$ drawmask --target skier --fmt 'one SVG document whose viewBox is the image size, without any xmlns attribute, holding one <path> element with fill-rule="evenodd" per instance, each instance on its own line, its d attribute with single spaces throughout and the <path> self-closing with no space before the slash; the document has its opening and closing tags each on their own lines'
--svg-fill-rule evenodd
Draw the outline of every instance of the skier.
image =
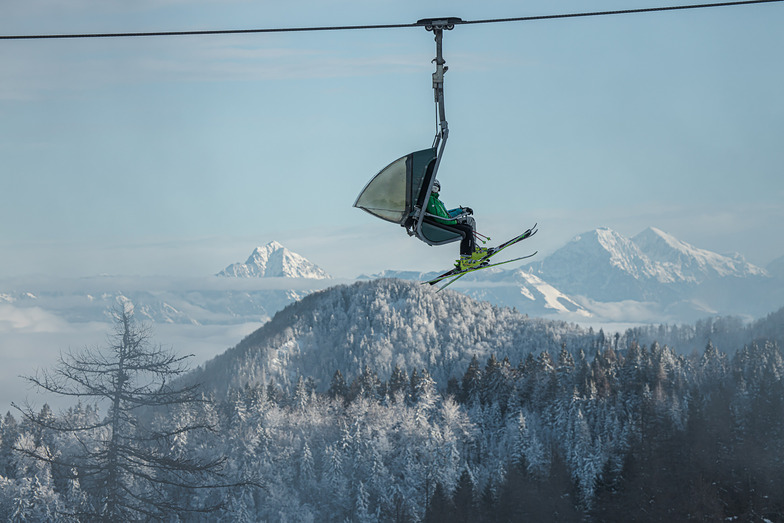
<svg viewBox="0 0 784 523">
<path fill-rule="evenodd" d="M 439 198 L 440 190 L 440 181 L 434 180 L 426 212 L 432 220 L 458 230 L 463 236 L 460 247 L 460 258 L 455 266 L 460 270 L 471 268 L 479 264 L 486 255 L 488 250 L 482 247 L 477 247 L 475 240 L 475 221 L 473 217 L 473 210 L 469 207 L 459 207 L 448 211 Z"/>
</svg>

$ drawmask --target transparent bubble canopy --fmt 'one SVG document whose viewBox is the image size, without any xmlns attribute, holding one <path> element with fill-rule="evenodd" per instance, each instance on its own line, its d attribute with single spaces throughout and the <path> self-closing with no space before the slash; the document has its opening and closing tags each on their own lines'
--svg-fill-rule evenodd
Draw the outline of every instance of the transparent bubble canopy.
<svg viewBox="0 0 784 523">
<path fill-rule="evenodd" d="M 362 209 L 375 216 L 385 220 L 403 225 L 415 210 L 415 206 L 421 206 L 424 193 L 428 190 L 432 181 L 432 167 L 436 157 L 436 148 L 431 148 L 411 153 L 402 157 L 389 164 L 371 179 L 359 195 L 354 206 Z"/>
</svg>

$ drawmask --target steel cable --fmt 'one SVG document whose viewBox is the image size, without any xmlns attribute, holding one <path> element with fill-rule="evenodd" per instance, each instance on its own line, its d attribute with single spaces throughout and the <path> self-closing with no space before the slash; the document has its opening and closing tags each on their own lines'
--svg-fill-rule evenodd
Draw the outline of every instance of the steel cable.
<svg viewBox="0 0 784 523">
<path fill-rule="evenodd" d="M 29 40 L 62 39 L 110 38 L 131 37 L 155 37 L 178 36 L 246 34 L 300 32 L 337 31 L 387 29 L 422 27 L 421 23 L 399 24 L 356 25 L 336 26 L 304 27 L 249 29 L 171 31 L 111 33 L 51 34 L 25 35 L 0 35 L 0 40 Z M 699 4 L 606 11 L 587 12 L 490 19 L 468 21 L 458 20 L 454 25 L 468 25 L 515 22 L 551 20 L 574 18 L 646 13 L 735 6 L 782 2 L 783 0 L 744 0 L 738 1 L 704 4 Z"/>
</svg>

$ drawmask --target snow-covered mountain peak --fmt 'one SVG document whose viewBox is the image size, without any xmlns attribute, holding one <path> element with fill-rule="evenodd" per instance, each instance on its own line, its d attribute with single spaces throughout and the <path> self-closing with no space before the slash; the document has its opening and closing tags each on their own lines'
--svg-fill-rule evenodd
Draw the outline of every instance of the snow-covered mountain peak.
<svg viewBox="0 0 784 523">
<path fill-rule="evenodd" d="M 256 247 L 253 252 L 251 256 L 258 253 L 269 253 L 286 248 L 278 242 L 273 240 L 263 246 Z"/>
<path fill-rule="evenodd" d="M 676 249 L 681 249 L 685 247 L 691 247 L 687 244 L 679 240 L 673 236 L 655 227 L 649 227 L 632 238 L 633 241 L 639 246 L 647 242 L 651 243 L 658 242 L 662 242 Z"/>
<path fill-rule="evenodd" d="M 328 273 L 300 255 L 289 250 L 276 241 L 272 241 L 265 245 L 255 248 L 245 263 L 237 263 L 230 265 L 218 274 L 219 276 L 249 278 L 256 277 L 266 278 L 277 277 L 323 279 L 331 278 Z"/>
<path fill-rule="evenodd" d="M 564 270 L 568 270 L 569 265 L 575 265 L 587 259 L 599 259 L 620 270 L 636 278 L 653 276 L 654 270 L 646 257 L 632 241 L 612 229 L 603 227 L 577 236 L 566 246 L 555 253 L 556 258 L 561 258 L 560 262 L 564 264 Z"/>
<path fill-rule="evenodd" d="M 649 227 L 631 239 L 648 257 L 658 261 L 671 261 L 673 257 L 677 255 L 693 257 L 705 257 L 706 254 L 714 254 L 700 249 L 699 249 L 668 234 L 661 230 L 654 227 Z"/>
<path fill-rule="evenodd" d="M 244 264 L 250 267 L 266 268 L 275 252 L 282 251 L 287 251 L 283 245 L 275 241 L 273 241 L 263 246 L 256 247 L 248 258 Z"/>
<path fill-rule="evenodd" d="M 605 301 L 615 301 L 646 293 L 641 288 L 640 282 L 655 279 L 655 271 L 649 260 L 632 241 L 609 228 L 599 228 L 576 236 L 568 243 L 541 261 L 532 264 L 534 274 L 570 296 L 586 296 Z"/>
<path fill-rule="evenodd" d="M 766 271 L 749 263 L 741 256 L 727 256 L 693 246 L 655 227 L 650 227 L 630 239 L 608 228 L 603 228 L 583 233 L 545 259 L 532 265 L 536 275 L 570 296 L 582 296 L 601 301 L 666 301 L 679 300 L 692 295 L 697 287 L 709 282 L 714 286 L 732 280 L 736 282 L 744 281 L 751 285 L 751 280 L 769 277 Z M 726 291 L 704 290 L 712 296 Z"/>
<path fill-rule="evenodd" d="M 668 273 L 677 280 L 696 282 L 702 281 L 706 278 L 719 277 L 733 277 L 762 276 L 766 274 L 764 270 L 749 263 L 740 255 L 726 256 L 695 247 L 672 236 L 656 228 L 650 227 L 636 236 L 632 240 L 649 259 L 658 266 L 660 273 Z"/>
</svg>

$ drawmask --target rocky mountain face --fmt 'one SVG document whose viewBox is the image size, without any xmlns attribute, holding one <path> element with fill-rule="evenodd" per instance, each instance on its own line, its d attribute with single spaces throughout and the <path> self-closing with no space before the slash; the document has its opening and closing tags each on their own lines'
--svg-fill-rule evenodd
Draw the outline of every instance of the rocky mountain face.
<svg viewBox="0 0 784 523">
<path fill-rule="evenodd" d="M 633 299 L 648 298 L 646 290 L 642 283 L 646 281 L 656 281 L 656 270 L 651 262 L 632 241 L 609 229 L 598 229 L 577 236 L 566 245 L 538 263 L 532 264 L 532 272 L 565 292 L 585 296 L 601 301 L 619 301 L 625 299 Z"/>
</svg>

